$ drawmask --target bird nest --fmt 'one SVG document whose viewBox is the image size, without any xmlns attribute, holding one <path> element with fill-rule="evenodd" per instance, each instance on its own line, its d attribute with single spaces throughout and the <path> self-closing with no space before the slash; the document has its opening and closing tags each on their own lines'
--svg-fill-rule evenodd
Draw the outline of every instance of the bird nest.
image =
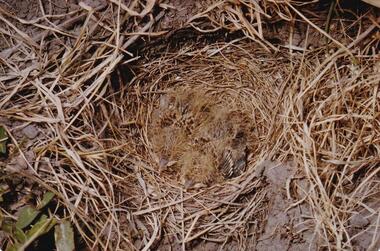
<svg viewBox="0 0 380 251">
<path fill-rule="evenodd" d="M 253 128 L 249 128 L 253 121 L 247 115 L 236 106 L 238 96 L 228 100 L 232 103 L 225 102 L 229 99 L 220 99 L 218 94 L 213 97 L 206 92 L 201 87 L 191 86 L 175 88 L 164 93 L 159 98 L 159 104 L 154 106 L 150 121 L 146 121 L 152 126 L 147 128 L 148 142 L 152 147 L 151 157 L 158 163 L 160 173 L 167 175 L 171 173 L 180 173 L 180 180 L 187 188 L 199 184 L 210 184 L 220 179 L 221 175 L 227 178 L 237 176 L 245 169 L 247 160 L 247 152 L 254 141 L 247 138 L 254 138 L 255 133 Z M 172 178 L 178 180 L 177 176 Z"/>
<path fill-rule="evenodd" d="M 17 213 L 12 204 L 24 200 L 35 202 L 39 196 L 30 196 L 29 192 L 41 189 L 54 192 L 57 209 L 52 210 L 51 219 L 70 219 L 86 245 L 93 249 L 118 250 L 190 249 L 201 243 L 218 243 L 217 248 L 230 250 L 271 249 L 275 246 L 298 250 L 317 250 L 374 249 L 379 246 L 380 108 L 379 78 L 380 70 L 378 49 L 380 42 L 378 12 L 373 9 L 363 12 L 334 8 L 349 1 L 277 1 L 215 1 L 197 8 L 186 8 L 194 14 L 186 18 L 186 26 L 170 26 L 170 33 L 158 27 L 161 18 L 171 21 L 171 5 L 160 1 L 131 1 L 128 5 L 112 0 L 94 8 L 81 1 L 77 10 L 68 14 L 68 20 L 59 21 L 65 14 L 53 15 L 47 14 L 32 20 L 19 19 L 1 8 L 1 19 L 9 47 L 1 51 L 0 104 L 0 126 L 9 136 L 0 139 L 3 148 L 10 144 L 9 158 L 0 166 L 9 177 L 21 177 L 38 185 L 27 187 L 27 197 L 15 197 L 17 190 L 9 192 L 12 202 L 0 212 L 7 221 L 14 221 Z M 21 25 L 36 27 L 38 34 L 28 34 L 20 30 Z M 9 237 L 6 245 L 15 243 Z"/>
<path fill-rule="evenodd" d="M 127 201 L 126 210 L 129 216 L 125 229 L 121 226 L 119 231 L 128 233 L 130 244 L 135 247 L 181 246 L 187 248 L 197 246 L 202 239 L 241 249 L 249 248 L 247 234 L 255 241 L 261 236 L 270 238 L 272 231 L 279 231 L 276 227 L 270 228 L 266 227 L 276 221 L 292 229 L 279 235 L 286 235 L 288 240 L 300 240 L 305 245 L 298 248 L 315 248 L 330 245 L 324 232 L 336 239 L 342 238 L 343 232 L 339 232 L 326 219 L 340 217 L 346 221 L 341 227 L 346 228 L 349 235 L 359 236 L 366 231 L 372 231 L 374 225 L 368 225 L 361 231 L 354 230 L 351 222 L 355 211 L 367 211 L 356 203 L 340 204 L 341 198 L 334 190 L 339 189 L 350 198 L 357 200 L 357 194 L 362 194 L 361 201 L 375 207 L 371 193 L 374 188 L 377 162 L 378 136 L 367 148 L 365 165 L 357 166 L 362 157 L 355 142 L 369 133 L 355 127 L 356 123 L 371 125 L 371 120 L 363 114 L 356 118 L 346 119 L 339 113 L 361 114 L 357 99 L 378 107 L 370 90 L 378 91 L 374 80 L 378 74 L 376 61 L 366 60 L 367 67 L 360 70 L 353 65 L 350 58 L 341 58 L 343 49 L 336 49 L 335 53 L 327 56 L 305 51 L 304 54 L 269 53 L 254 43 L 242 40 L 225 43 L 217 43 L 200 48 L 189 46 L 178 51 L 143 60 L 133 67 L 135 74 L 129 84 L 112 94 L 112 102 L 104 105 L 100 120 L 112 123 L 105 130 L 105 135 L 112 135 L 113 140 L 109 146 L 119 158 L 114 159 L 113 165 L 117 175 L 124 176 L 123 181 L 115 183 L 114 188 L 119 201 Z M 339 65 L 338 74 L 344 76 L 339 96 L 336 83 L 330 80 L 337 78 L 331 60 Z M 351 162 L 342 161 L 337 163 L 334 156 L 340 152 L 344 157 L 347 152 L 356 151 Z M 315 237 L 308 215 L 323 223 L 317 231 L 320 237 Z M 267 160 L 291 161 L 290 168 L 282 166 L 277 169 Z M 360 176 L 360 183 L 350 188 L 345 180 Z M 280 219 L 281 214 L 293 214 L 289 220 Z M 325 211 L 333 203 L 336 208 Z M 341 215 L 339 210 L 346 210 L 346 214 Z M 357 39 L 354 43 L 359 43 L 364 36 Z M 342 169 L 341 164 L 346 162 L 346 167 Z M 330 180 L 337 179 L 337 185 Z M 372 213 L 369 218 L 374 222 Z M 327 138 L 326 133 L 333 135 Z"/>
<path fill-rule="evenodd" d="M 129 86 L 122 90 L 123 95 L 116 101 L 119 112 L 112 112 L 118 117 L 110 117 L 116 134 L 120 136 L 119 140 L 128 145 L 126 162 L 124 162 L 133 173 L 129 174 L 128 191 L 134 191 L 133 200 L 129 196 L 130 206 L 134 215 L 143 217 L 145 221 L 154 223 L 153 229 L 164 221 L 165 236 L 174 236 L 183 235 L 183 244 L 188 243 L 207 233 L 209 238 L 223 242 L 231 236 L 243 238 L 244 231 L 253 224 L 249 223 L 265 206 L 263 186 L 264 182 L 257 167 L 267 156 L 268 134 L 272 126 L 272 115 L 284 69 L 278 69 L 274 66 L 280 61 L 262 59 L 270 55 L 256 50 L 254 44 L 244 43 L 237 45 L 221 43 L 199 49 L 190 47 L 178 54 L 169 54 L 136 67 L 141 70 Z M 250 57 L 257 52 L 261 53 L 260 58 Z M 121 190 L 126 190 L 123 183 Z M 139 226 L 135 226 L 136 233 Z M 228 228 L 222 226 L 227 224 Z"/>
</svg>

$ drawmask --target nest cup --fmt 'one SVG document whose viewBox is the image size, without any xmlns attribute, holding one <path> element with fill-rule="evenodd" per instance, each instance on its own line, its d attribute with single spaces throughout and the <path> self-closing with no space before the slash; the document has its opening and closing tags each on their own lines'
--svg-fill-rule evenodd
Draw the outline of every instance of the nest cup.
<svg viewBox="0 0 380 251">
<path fill-rule="evenodd" d="M 188 219 L 184 223 L 189 229 L 195 214 L 203 211 L 207 208 L 218 211 L 223 208 L 224 212 L 218 217 L 227 218 L 242 210 L 242 207 L 227 205 L 239 199 L 256 198 L 258 203 L 262 198 L 260 192 L 250 193 L 254 187 L 259 187 L 252 174 L 258 163 L 267 157 L 269 141 L 268 133 L 273 126 L 272 118 L 282 79 L 284 69 L 275 67 L 281 60 L 269 60 L 271 56 L 252 43 L 219 43 L 200 49 L 191 46 L 179 53 L 168 54 L 156 60 L 151 60 L 137 68 L 143 70 L 138 73 L 130 85 L 121 91 L 123 95 L 116 101 L 125 113 L 117 113 L 120 117 L 109 119 L 115 123 L 114 128 L 119 128 L 118 133 L 120 142 L 128 142 L 128 147 L 123 149 L 128 156 L 126 165 L 132 172 L 128 190 L 135 191 L 133 205 L 151 204 L 146 209 L 164 206 L 175 198 L 196 197 L 182 201 L 182 209 L 175 207 L 172 215 L 166 218 L 165 230 L 176 236 L 175 228 L 179 227 L 179 215 Z M 211 215 L 203 212 L 196 224 L 201 226 L 203 222 L 213 222 Z M 220 233 L 221 229 L 217 225 L 209 231 L 210 235 Z M 142 209 L 140 213 L 147 217 L 161 213 L 154 210 L 149 215 Z M 249 210 L 241 216 L 253 214 Z M 186 243 L 196 238 L 190 236 Z"/>
</svg>

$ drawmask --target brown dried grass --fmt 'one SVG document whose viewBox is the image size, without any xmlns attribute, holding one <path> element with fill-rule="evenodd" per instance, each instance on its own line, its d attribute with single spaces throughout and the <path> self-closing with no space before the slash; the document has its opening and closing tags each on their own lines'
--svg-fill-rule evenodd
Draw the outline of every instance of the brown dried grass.
<svg viewBox="0 0 380 251">
<path fill-rule="evenodd" d="M 253 43 L 244 39 L 210 45 L 203 48 L 187 47 L 138 64 L 134 68 L 138 73 L 131 82 L 125 84 L 117 91 L 111 91 L 110 75 L 120 63 L 127 64 L 139 59 L 127 49 L 149 31 L 164 13 L 153 16 L 151 12 L 153 0 L 141 5 L 134 1 L 127 7 L 114 0 L 111 4 L 94 9 L 82 4 L 81 14 L 71 12 L 67 21 L 58 25 L 46 24 L 47 15 L 33 23 L 41 32 L 32 37 L 11 24 L 29 22 L 8 15 L 2 10 L 1 20 L 5 27 L 1 31 L 8 41 L 9 48 L 1 52 L 0 101 L 0 116 L 8 119 L 37 124 L 44 133 L 44 138 L 29 147 L 37 154 L 36 159 L 28 164 L 30 173 L 19 170 L 19 174 L 34 179 L 43 186 L 55 191 L 65 210 L 59 217 L 70 217 L 89 246 L 105 249 L 148 249 L 157 245 L 164 236 L 174 236 L 184 249 L 188 243 L 201 238 L 222 243 L 232 240 L 238 241 L 239 247 L 244 248 L 253 228 L 264 220 L 266 201 L 265 179 L 261 176 L 263 161 L 267 159 L 292 160 L 299 173 L 307 178 L 309 185 L 303 197 L 294 202 L 294 207 L 305 202 L 312 211 L 310 218 L 320 245 L 332 249 L 350 249 L 358 234 L 372 234 L 374 248 L 378 237 L 379 222 L 353 235 L 350 229 L 350 219 L 359 212 L 367 211 L 372 216 L 379 217 L 380 112 L 378 35 L 379 21 L 371 17 L 362 17 L 356 22 L 358 29 L 354 36 L 344 35 L 351 43 L 345 45 L 319 29 L 334 42 L 327 48 L 301 48 L 300 53 L 289 51 L 279 50 L 263 38 L 264 21 L 280 18 L 294 23 L 297 10 L 293 7 L 296 2 L 262 1 L 260 6 L 249 1 L 221 1 L 190 19 L 189 24 L 201 31 L 218 29 L 241 30 Z M 209 186 L 186 190 L 173 176 L 160 173 L 154 155 L 150 133 L 151 116 L 159 96 L 178 86 L 190 90 L 198 88 L 222 103 L 245 112 L 256 128 L 257 140 L 246 172 L 232 180 L 221 180 Z M 46 37 L 54 37 L 61 46 L 51 50 L 52 42 Z M 79 33 L 74 32 L 72 24 L 82 21 Z M 210 21 L 205 27 L 199 23 L 203 17 Z M 12 128 L 8 128 L 14 145 L 19 146 L 12 134 Z M 373 23 L 363 30 L 361 24 L 365 21 Z M 302 16 L 311 26 L 315 25 L 306 16 Z M 123 62 L 123 54 L 130 55 L 130 59 Z M 343 32 L 347 28 L 342 21 Z M 280 51 L 276 55 L 268 51 Z"/>
<path fill-rule="evenodd" d="M 152 230 L 158 228 L 161 235 L 182 237 L 181 241 L 184 245 L 207 233 L 208 238 L 222 243 L 232 236 L 244 240 L 244 230 L 253 215 L 262 208 L 265 193 L 262 189 L 263 182 L 254 171 L 259 162 L 266 158 L 265 148 L 271 119 L 272 108 L 278 94 L 276 93 L 280 80 L 273 77 L 271 71 L 259 71 L 259 66 L 273 68 L 274 61 L 264 61 L 251 57 L 255 50 L 250 45 L 217 44 L 200 50 L 193 48 L 163 57 L 140 66 L 141 72 L 124 92 L 128 94 L 127 98 L 130 102 L 125 102 L 125 98 L 115 101 L 121 112 L 114 111 L 116 117 L 111 117 L 109 121 L 119 121 L 114 124 L 113 132 L 120 137 L 116 145 L 128 141 L 128 150 L 124 149 L 122 154 L 129 153 L 129 157 L 119 164 L 121 170 L 132 164 L 134 175 L 128 176 L 128 181 L 117 188 L 121 191 L 132 190 L 136 193 L 128 208 L 136 218 L 145 222 L 165 222 L 165 226 L 154 226 Z M 210 107 L 207 117 L 193 117 L 195 124 L 200 123 L 194 130 L 207 126 L 206 131 L 219 129 L 207 123 L 211 116 L 217 116 L 222 111 L 221 107 L 229 111 L 238 111 L 246 114 L 254 129 L 250 132 L 256 139 L 251 143 L 252 155 L 248 164 L 249 171 L 235 179 L 225 181 L 218 178 L 215 168 L 216 156 L 200 154 L 205 145 L 197 143 L 189 150 L 184 146 L 192 142 L 193 133 L 179 137 L 175 130 L 165 133 L 166 126 L 160 127 L 153 123 L 155 107 L 159 106 L 160 97 L 169 93 L 185 102 L 193 112 L 206 104 Z M 155 144 L 161 146 L 166 144 L 161 141 L 174 134 L 176 140 L 168 150 L 170 154 L 175 154 L 185 148 L 184 154 L 177 158 L 173 157 L 178 163 L 168 170 L 161 172 Z M 186 189 L 181 181 L 182 172 L 205 184 L 197 189 Z M 122 126 L 127 124 L 123 120 L 136 122 L 132 125 Z M 138 225 L 129 229 L 137 233 Z M 216 178 L 211 184 L 204 179 Z M 157 240 L 164 236 L 152 236 Z M 203 163 L 199 168 L 193 164 Z M 120 113 L 128 110 L 128 115 Z M 208 56 L 218 50 L 216 55 Z M 191 162 L 198 158 L 198 163 Z"/>
</svg>

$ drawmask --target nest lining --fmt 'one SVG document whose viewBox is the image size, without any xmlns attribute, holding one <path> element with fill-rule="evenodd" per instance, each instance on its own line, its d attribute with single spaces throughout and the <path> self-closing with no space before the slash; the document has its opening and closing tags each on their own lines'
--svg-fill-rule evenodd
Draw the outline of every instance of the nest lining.
<svg viewBox="0 0 380 251">
<path fill-rule="evenodd" d="M 128 142 L 123 154 L 133 167 L 125 162 L 125 167 L 133 172 L 128 178 L 128 184 L 120 184 L 120 189 L 128 191 L 129 208 L 144 221 L 151 220 L 149 215 L 169 211 L 163 231 L 168 235 L 178 235 L 181 219 L 187 218 L 184 223 L 187 229 L 195 228 L 185 241 L 189 243 L 207 229 L 208 236 L 222 239 L 231 234 L 240 236 L 248 226 L 238 219 L 246 217 L 247 221 L 257 212 L 265 209 L 265 191 L 262 189 L 266 181 L 258 178 L 260 171 L 256 170 L 260 162 L 267 158 L 267 148 L 270 141 L 269 132 L 272 125 L 272 115 L 279 93 L 280 83 L 286 71 L 285 67 L 273 71 L 275 64 L 284 59 L 279 56 L 278 61 L 261 59 L 269 56 L 260 50 L 257 58 L 252 57 L 258 48 L 253 44 L 242 43 L 235 46 L 222 43 L 206 47 L 202 49 L 190 48 L 180 54 L 173 54 L 138 66 L 142 71 L 135 77 L 133 83 L 122 91 L 128 95 L 117 102 L 128 113 L 114 113 L 122 116 L 109 119 L 114 122 L 117 134 L 121 136 L 120 142 Z M 226 233 L 219 223 L 236 219 L 236 225 L 231 223 L 236 231 Z M 166 208 L 166 206 L 182 198 L 183 202 L 181 207 Z M 214 52 L 222 47 L 224 52 L 209 56 Z M 240 203 L 253 205 L 243 208 Z M 234 165 L 233 172 L 229 168 Z M 212 215 L 219 215 L 215 219 Z"/>
</svg>

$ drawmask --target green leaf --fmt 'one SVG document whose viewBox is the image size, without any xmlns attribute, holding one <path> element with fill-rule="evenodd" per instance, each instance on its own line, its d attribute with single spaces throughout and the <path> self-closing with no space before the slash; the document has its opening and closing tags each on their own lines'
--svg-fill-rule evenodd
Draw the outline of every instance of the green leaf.
<svg viewBox="0 0 380 251">
<path fill-rule="evenodd" d="M 6 145 L 8 139 L 8 135 L 4 127 L 0 126 L 0 153 L 1 155 L 5 155 L 7 154 L 7 150 Z"/>
<path fill-rule="evenodd" d="M 18 218 L 16 223 L 16 227 L 22 229 L 30 225 L 40 212 L 33 207 L 31 206 L 27 206 L 22 209 L 21 210 Z"/>
<path fill-rule="evenodd" d="M 56 221 L 52 218 L 48 218 L 46 215 L 42 215 L 36 224 L 34 224 L 30 230 L 26 232 L 26 241 L 19 246 L 17 250 L 22 251 L 26 249 L 32 242 L 40 236 L 46 233 L 54 226 L 55 222 Z"/>
<path fill-rule="evenodd" d="M 8 221 L 4 221 L 1 226 L 1 230 L 2 230 L 7 233 L 10 234 L 12 234 L 13 229 L 13 225 L 12 223 Z"/>
<path fill-rule="evenodd" d="M 57 250 L 58 251 L 73 251 L 75 248 L 74 238 L 74 234 L 73 229 L 69 221 L 64 221 L 57 225 L 55 227 L 55 242 Z"/>
<path fill-rule="evenodd" d="M 42 215 L 36 224 L 35 223 L 29 231 L 27 231 L 26 235 L 28 238 L 32 238 L 33 237 L 34 239 L 48 232 L 55 224 L 55 220 L 54 219 L 54 224 L 51 224 L 53 220 L 52 218 L 48 218 L 46 215 Z"/>
<path fill-rule="evenodd" d="M 14 243 L 16 244 L 11 245 L 6 248 L 6 251 L 20 251 L 19 247 L 20 249 L 20 244 L 18 243 Z"/>
<path fill-rule="evenodd" d="M 19 243 L 23 243 L 26 242 L 27 238 L 24 232 L 19 228 L 15 227 L 14 231 L 13 232 L 13 236 Z"/>
<path fill-rule="evenodd" d="M 44 194 L 42 199 L 40 203 L 37 205 L 37 209 L 39 210 L 43 208 L 52 200 L 55 195 L 55 194 L 49 191 Z"/>
</svg>

